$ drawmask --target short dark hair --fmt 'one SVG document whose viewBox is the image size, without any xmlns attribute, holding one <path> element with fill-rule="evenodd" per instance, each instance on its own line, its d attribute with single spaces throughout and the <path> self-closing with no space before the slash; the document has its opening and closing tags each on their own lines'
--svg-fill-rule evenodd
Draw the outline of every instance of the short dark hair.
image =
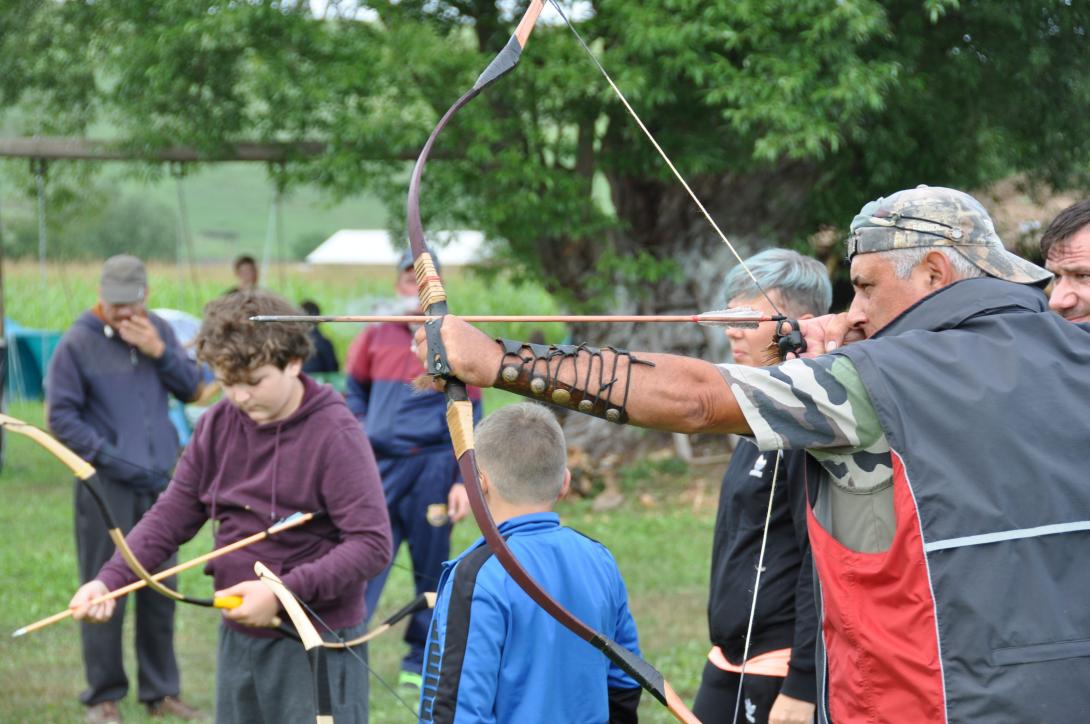
<svg viewBox="0 0 1090 724">
<path fill-rule="evenodd" d="M 311 316 L 319 316 L 321 313 L 319 305 L 311 299 L 305 299 L 298 304 L 305 314 Z"/>
<path fill-rule="evenodd" d="M 1069 206 L 1060 212 L 1053 220 L 1043 234 L 1040 241 L 1040 248 L 1042 257 L 1047 259 L 1049 251 L 1054 245 L 1061 244 L 1085 227 L 1090 224 L 1090 197 Z"/>
<path fill-rule="evenodd" d="M 250 317 L 260 315 L 298 315 L 299 310 L 283 298 L 270 292 L 257 290 L 221 296 L 208 303 L 204 309 L 202 324 L 195 341 L 198 358 L 209 364 L 230 384 L 246 380 L 249 372 L 270 363 L 283 371 L 292 360 L 304 361 L 309 357 L 313 348 L 308 335 L 311 325 L 306 323 L 257 323 L 250 321 Z"/>
<path fill-rule="evenodd" d="M 553 412 L 544 406 L 533 402 L 526 402 L 503 407 L 484 418 L 476 427 L 476 452 L 480 470 L 487 474 L 501 497 L 509 503 L 554 503 L 563 488 L 567 459 L 565 438 Z"/>
<path fill-rule="evenodd" d="M 257 265 L 255 258 L 247 254 L 243 254 L 235 258 L 233 265 L 233 270 L 237 272 L 240 267 L 247 264 L 256 267 Z"/>
</svg>

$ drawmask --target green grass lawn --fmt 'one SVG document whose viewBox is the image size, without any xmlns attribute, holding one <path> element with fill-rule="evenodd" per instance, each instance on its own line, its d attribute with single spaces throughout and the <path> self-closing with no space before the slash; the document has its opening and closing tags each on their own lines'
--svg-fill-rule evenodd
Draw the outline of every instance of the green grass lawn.
<svg viewBox="0 0 1090 724">
<path fill-rule="evenodd" d="M 54 458 L 23 437 L 9 434 L 0 488 L 5 503 L 0 509 L 0 528 L 6 532 L 0 550 L 0 722 L 68 722 L 80 720 L 81 710 L 76 698 L 83 685 L 77 628 L 70 620 L 15 640 L 6 635 L 15 629 L 64 608 L 77 585 L 72 524 L 72 479 Z M 625 478 L 629 501 L 616 511 L 595 514 L 585 499 L 561 503 L 560 512 L 566 523 L 605 543 L 614 552 L 627 583 L 646 658 L 660 668 L 684 699 L 692 700 L 707 649 L 705 610 L 709 550 L 714 519 L 714 482 L 720 470 L 708 470 L 703 477 L 670 465 L 643 464 Z M 217 613 L 202 608 L 178 605 L 176 642 L 185 699 L 206 710 L 212 711 Z M 413 718 L 382 686 L 378 679 L 396 683 L 403 627 L 398 627 L 371 645 L 371 705 L 373 722 L 407 722 Z M 411 598 L 411 579 L 403 550 L 376 615 L 382 618 Z M 181 576 L 181 590 L 198 597 L 211 594 L 210 581 L 195 569 Z M 20 403 L 11 408 L 11 415 L 41 425 L 43 409 L 39 403 Z M 181 550 L 183 560 L 210 550 L 211 538 L 206 529 Z M 640 714 L 645 721 L 665 722 L 673 719 L 647 695 Z M 470 521 L 455 528 L 454 550 L 461 550 L 479 535 Z M 122 708 L 128 722 L 146 720 L 132 693 Z M 135 674 L 130 650 L 127 668 Z"/>
</svg>

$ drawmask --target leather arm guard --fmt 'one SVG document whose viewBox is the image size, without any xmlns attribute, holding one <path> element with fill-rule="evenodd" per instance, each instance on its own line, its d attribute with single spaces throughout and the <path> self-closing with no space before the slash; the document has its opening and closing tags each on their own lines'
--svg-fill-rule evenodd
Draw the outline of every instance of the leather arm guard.
<svg viewBox="0 0 1090 724">
<path fill-rule="evenodd" d="M 503 339 L 497 339 L 504 353 L 494 386 L 523 396 L 543 401 L 622 425 L 628 420 L 626 409 L 633 364 L 653 366 L 651 362 L 637 358 L 627 351 L 611 347 L 596 348 L 585 345 L 541 345 Z"/>
</svg>

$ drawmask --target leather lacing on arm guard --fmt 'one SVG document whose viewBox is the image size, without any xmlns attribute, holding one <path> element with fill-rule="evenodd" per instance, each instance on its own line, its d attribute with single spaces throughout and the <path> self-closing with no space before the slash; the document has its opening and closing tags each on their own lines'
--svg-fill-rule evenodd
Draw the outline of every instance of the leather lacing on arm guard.
<svg viewBox="0 0 1090 724">
<path fill-rule="evenodd" d="M 624 425 L 628 418 L 626 408 L 633 365 L 655 366 L 652 362 L 636 358 L 630 352 L 612 347 L 598 348 L 582 345 L 544 345 L 497 339 L 504 352 L 494 387 Z"/>
</svg>

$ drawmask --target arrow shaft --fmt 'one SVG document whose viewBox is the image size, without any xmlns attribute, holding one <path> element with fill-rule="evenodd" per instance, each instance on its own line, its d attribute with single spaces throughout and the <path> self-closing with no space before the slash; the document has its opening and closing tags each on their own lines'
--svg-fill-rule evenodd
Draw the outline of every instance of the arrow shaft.
<svg viewBox="0 0 1090 724">
<path fill-rule="evenodd" d="M 255 543 L 283 530 L 306 523 L 315 517 L 313 513 L 307 513 L 285 523 L 260 532 L 152 575 L 151 579 L 157 582 L 174 575 Z M 28 625 L 16 631 L 12 636 L 20 636 L 28 634 L 70 617 L 73 612 L 70 608 Z M 148 585 L 145 580 L 139 580 L 94 599 L 89 604 L 94 605 L 121 597 Z"/>
<path fill-rule="evenodd" d="M 681 323 L 753 324 L 771 321 L 782 321 L 782 317 L 765 315 L 745 316 L 699 314 L 695 315 L 465 315 L 458 315 L 460 319 L 472 323 L 511 323 L 515 322 L 536 323 Z M 422 324 L 440 318 L 435 315 L 355 315 L 275 316 L 252 316 L 251 322 L 294 322 L 323 323 L 330 322 Z"/>
</svg>

